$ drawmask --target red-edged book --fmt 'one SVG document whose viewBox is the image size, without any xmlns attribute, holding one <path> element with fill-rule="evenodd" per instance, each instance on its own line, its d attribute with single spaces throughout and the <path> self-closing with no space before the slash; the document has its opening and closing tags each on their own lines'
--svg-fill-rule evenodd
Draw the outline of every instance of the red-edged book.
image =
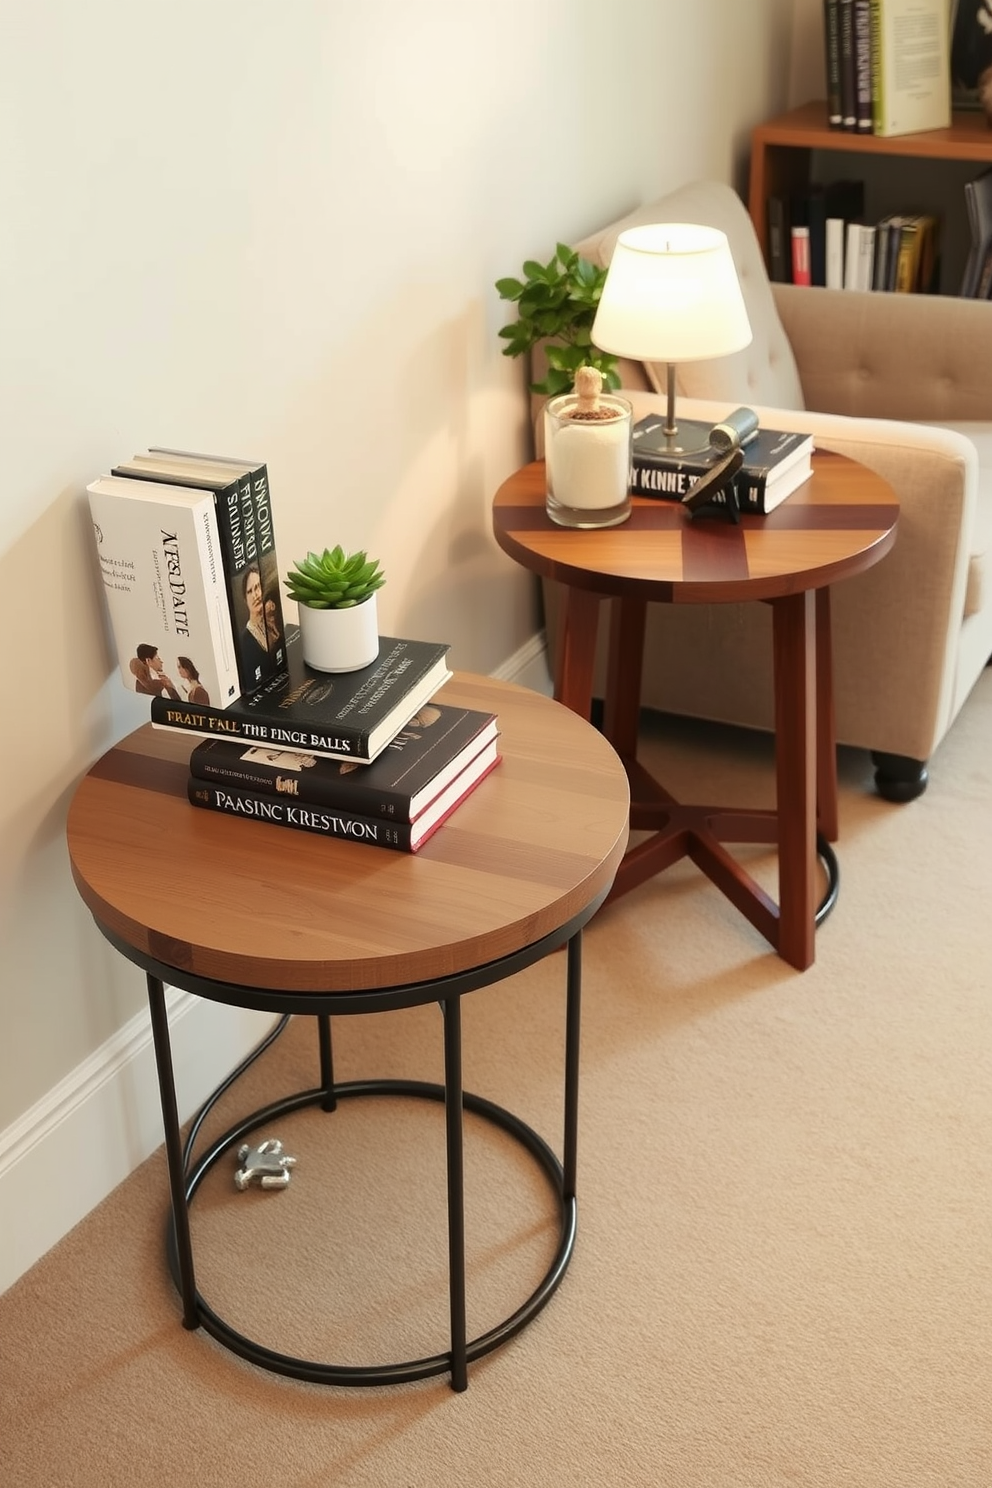
<svg viewBox="0 0 992 1488">
<path fill-rule="evenodd" d="M 494 715 L 430 703 L 415 716 L 387 750 L 369 765 L 341 763 L 293 751 L 281 751 L 214 740 L 205 741 L 191 754 L 188 797 L 195 806 L 249 819 L 415 853 L 499 762 L 497 721 Z"/>
</svg>

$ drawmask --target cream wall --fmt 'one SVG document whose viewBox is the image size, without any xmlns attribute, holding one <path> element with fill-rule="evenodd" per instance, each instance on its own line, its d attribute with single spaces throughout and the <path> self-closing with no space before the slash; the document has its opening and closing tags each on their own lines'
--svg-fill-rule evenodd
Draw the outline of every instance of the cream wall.
<svg viewBox="0 0 992 1488">
<path fill-rule="evenodd" d="M 488 672 L 504 665 L 538 628 L 532 584 L 493 545 L 488 516 L 492 491 L 528 451 L 523 368 L 500 357 L 497 329 L 506 317 L 492 281 L 652 196 L 702 173 L 742 183 L 750 125 L 789 103 L 792 0 L 616 0 L 610 5 L 583 0 L 293 0 L 176 0 L 158 7 L 126 0 L 0 0 L 0 402 L 5 467 L 0 582 L 6 626 L 0 864 L 0 940 L 4 1035 L 0 1042 L 0 1136 L 143 1009 L 144 978 L 105 947 L 72 889 L 63 839 L 66 807 L 76 781 L 102 750 L 146 716 L 117 679 L 92 557 L 83 488 L 90 478 L 151 442 L 266 458 L 282 559 L 334 540 L 375 550 L 390 578 L 379 599 L 383 629 L 451 640 L 454 665 Z M 160 841 L 163 889 L 183 868 Z"/>
</svg>

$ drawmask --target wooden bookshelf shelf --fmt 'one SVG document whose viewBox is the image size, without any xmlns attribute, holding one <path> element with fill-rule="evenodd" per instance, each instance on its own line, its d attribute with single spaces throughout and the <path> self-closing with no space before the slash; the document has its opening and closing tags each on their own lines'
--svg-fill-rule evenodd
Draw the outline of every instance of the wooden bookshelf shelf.
<svg viewBox="0 0 992 1488">
<path fill-rule="evenodd" d="M 992 129 L 982 112 L 955 112 L 950 128 L 892 137 L 857 134 L 828 127 L 826 102 L 818 99 L 756 126 L 752 132 L 748 207 L 762 248 L 767 260 L 767 204 L 769 196 L 787 194 L 804 189 L 811 177 L 811 153 L 819 151 L 875 158 L 911 158 L 933 162 L 971 162 L 980 168 L 992 164 Z"/>
</svg>

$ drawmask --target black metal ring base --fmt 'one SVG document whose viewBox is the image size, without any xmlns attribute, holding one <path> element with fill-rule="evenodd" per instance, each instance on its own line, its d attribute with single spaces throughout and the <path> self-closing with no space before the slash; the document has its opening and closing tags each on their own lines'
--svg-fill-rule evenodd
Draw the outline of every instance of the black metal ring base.
<svg viewBox="0 0 992 1488">
<path fill-rule="evenodd" d="M 818 926 L 825 920 L 836 904 L 839 892 L 839 865 L 832 847 L 822 834 L 817 834 L 816 845 L 817 854 L 825 869 L 827 880 L 827 887 L 815 914 L 815 925 Z"/>
<path fill-rule="evenodd" d="M 462 1092 L 463 1107 L 502 1128 L 529 1151 L 542 1167 L 560 1206 L 560 1234 L 555 1256 L 538 1286 L 509 1317 L 466 1345 L 467 1362 L 478 1359 L 509 1340 L 542 1310 L 562 1280 L 574 1248 L 577 1226 L 577 1204 L 574 1194 L 565 1195 L 562 1165 L 548 1144 L 532 1128 L 501 1106 L 468 1092 Z M 357 1386 L 378 1386 L 410 1382 L 445 1373 L 453 1368 L 450 1352 L 398 1363 L 366 1366 L 345 1366 L 306 1360 L 277 1352 L 244 1336 L 226 1323 L 196 1291 L 197 1322 L 226 1348 L 265 1370 L 316 1383 Z M 340 1098 L 374 1096 L 409 1096 L 444 1103 L 446 1090 L 442 1084 L 393 1079 L 336 1083 L 330 1092 L 320 1088 L 302 1092 L 273 1103 L 249 1115 L 221 1136 L 187 1173 L 186 1202 L 190 1202 L 207 1172 L 237 1141 L 274 1118 L 312 1106 L 330 1107 Z M 181 1290 L 175 1220 L 169 1220 L 167 1243 L 169 1266 L 177 1289 Z"/>
</svg>

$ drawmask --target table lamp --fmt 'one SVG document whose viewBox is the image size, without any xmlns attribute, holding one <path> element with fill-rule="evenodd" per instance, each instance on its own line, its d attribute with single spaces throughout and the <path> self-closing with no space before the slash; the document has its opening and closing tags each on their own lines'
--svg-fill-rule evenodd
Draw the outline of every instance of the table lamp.
<svg viewBox="0 0 992 1488">
<path fill-rule="evenodd" d="M 667 363 L 667 415 L 663 432 L 668 450 L 675 455 L 708 448 L 709 426 L 688 421 L 678 426 L 675 419 L 675 363 L 697 361 L 728 355 L 744 348 L 753 338 L 727 236 L 717 229 L 689 224 L 654 224 L 628 229 L 620 234 L 610 264 L 591 333 L 592 342 L 602 350 L 636 360 Z"/>
</svg>

